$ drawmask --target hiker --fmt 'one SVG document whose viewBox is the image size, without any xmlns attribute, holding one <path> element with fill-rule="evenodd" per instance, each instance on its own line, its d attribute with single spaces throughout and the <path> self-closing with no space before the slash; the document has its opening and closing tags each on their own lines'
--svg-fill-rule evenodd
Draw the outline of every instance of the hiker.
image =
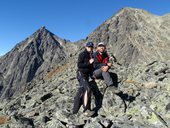
<svg viewBox="0 0 170 128">
<path fill-rule="evenodd" d="M 111 87 L 109 86 L 115 87 L 113 79 L 111 76 L 111 72 L 110 74 L 109 69 L 111 68 L 112 64 L 109 60 L 109 57 L 106 51 L 106 44 L 105 46 L 104 42 L 101 42 L 97 44 L 97 50 L 94 54 L 94 67 L 95 69 L 93 73 L 93 77 L 97 79 L 104 79 L 105 83 L 106 83 L 107 87 Z M 117 88 L 113 88 L 115 89 L 115 93 L 120 93 L 120 92 Z"/>
<path fill-rule="evenodd" d="M 93 113 L 90 108 L 91 102 L 91 90 L 89 86 L 89 77 L 91 77 L 93 72 L 93 66 L 94 60 L 92 56 L 93 54 L 93 46 L 94 46 L 93 42 L 87 42 L 85 48 L 85 50 L 79 54 L 77 65 L 78 66 L 77 77 L 78 81 L 80 86 L 74 99 L 73 114 L 79 113 L 78 112 L 79 110 L 82 104 L 83 104 L 84 111 L 82 112 L 88 112 L 87 114 Z"/>
</svg>

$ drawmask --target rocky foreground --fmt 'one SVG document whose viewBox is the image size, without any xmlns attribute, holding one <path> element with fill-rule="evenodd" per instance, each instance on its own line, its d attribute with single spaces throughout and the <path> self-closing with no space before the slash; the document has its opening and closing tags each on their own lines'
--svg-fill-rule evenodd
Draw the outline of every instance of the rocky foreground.
<svg viewBox="0 0 170 128">
<path fill-rule="evenodd" d="M 129 8 L 125 8 L 104 23 L 88 36 L 86 40 L 81 40 L 73 44 L 66 40 L 61 39 L 48 31 L 43 27 L 31 36 L 19 44 L 11 51 L 4 56 L 0 57 L 0 127 L 5 128 L 66 128 L 129 128 L 165 128 L 170 127 L 170 55 L 169 57 L 170 40 L 169 36 L 170 32 L 169 15 L 159 17 L 142 10 Z M 110 71 L 114 73 L 115 86 L 124 92 L 120 95 L 115 95 L 113 87 L 106 87 L 105 83 L 101 80 L 95 80 L 95 82 L 90 82 L 91 87 L 100 91 L 102 104 L 97 114 L 92 117 L 88 117 L 83 114 L 81 108 L 78 114 L 73 115 L 72 112 L 74 97 L 79 86 L 76 77 L 76 63 L 78 54 L 82 49 L 85 41 L 92 41 L 95 43 L 102 41 L 106 42 L 109 54 L 114 57 L 113 62 L 113 66 Z M 94 96 L 92 94 L 92 109 L 96 107 Z"/>
<path fill-rule="evenodd" d="M 99 89 L 103 96 L 102 102 L 102 106 L 99 110 L 97 116 L 93 117 L 89 117 L 83 116 L 81 108 L 77 115 L 72 115 L 71 113 L 73 105 L 73 101 L 78 85 L 75 74 L 76 74 L 76 70 L 74 63 L 68 63 L 57 69 L 52 74 L 47 74 L 46 79 L 35 85 L 32 84 L 30 88 L 25 92 L 21 95 L 13 98 L 5 102 L 1 103 L 0 107 L 0 111 L 1 115 L 0 119 L 5 118 L 10 118 L 3 122 L 0 121 L 1 127 L 22 128 L 26 127 L 47 128 L 62 128 L 67 127 L 72 128 L 77 126 L 78 127 L 90 128 L 91 127 L 101 128 L 106 127 L 112 128 L 119 127 L 129 128 L 130 127 L 141 127 L 139 128 L 153 127 L 157 128 L 162 127 L 168 127 L 170 124 L 170 84 L 170 70 L 169 65 L 163 62 L 154 61 L 149 64 L 141 66 L 132 67 L 137 69 L 132 71 L 130 67 L 127 69 L 115 64 L 113 72 L 117 74 L 119 83 L 118 88 L 123 91 L 124 95 L 130 96 L 130 98 L 128 99 L 115 95 L 109 86 L 105 91 L 106 85 L 100 80 L 96 80 Z M 96 107 L 95 106 L 93 97 L 92 104 L 92 108 Z"/>
</svg>

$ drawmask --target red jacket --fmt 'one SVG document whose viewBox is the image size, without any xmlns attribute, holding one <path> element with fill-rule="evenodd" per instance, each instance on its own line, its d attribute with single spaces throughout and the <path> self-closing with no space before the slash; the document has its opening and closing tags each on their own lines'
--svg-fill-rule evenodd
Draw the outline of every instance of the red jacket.
<svg viewBox="0 0 170 128">
<path fill-rule="evenodd" d="M 102 54 L 101 55 L 98 51 L 94 53 L 94 68 L 97 69 L 101 68 L 102 66 L 106 66 L 109 61 L 109 57 L 107 53 L 105 52 Z"/>
</svg>

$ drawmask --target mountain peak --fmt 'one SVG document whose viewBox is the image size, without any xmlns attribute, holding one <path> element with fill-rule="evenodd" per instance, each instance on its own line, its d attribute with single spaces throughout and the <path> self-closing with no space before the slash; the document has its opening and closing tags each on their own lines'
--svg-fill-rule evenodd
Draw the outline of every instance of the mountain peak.
<svg viewBox="0 0 170 128">
<path fill-rule="evenodd" d="M 46 28 L 47 27 L 43 26 L 39 29 L 41 30 L 46 29 Z"/>
<path fill-rule="evenodd" d="M 47 30 L 45 26 L 40 27 L 37 31 L 39 33 L 52 33 L 48 30 Z"/>
<path fill-rule="evenodd" d="M 154 17 L 156 16 L 157 17 L 156 15 L 152 14 L 145 10 L 141 9 L 128 7 L 125 7 L 123 8 L 118 12 L 114 15 L 113 15 L 111 19 L 117 17 L 124 16 L 122 17 L 126 16 L 125 17 L 129 16 L 132 17 L 140 16 L 147 17 L 145 16 Z"/>
<path fill-rule="evenodd" d="M 39 28 L 33 35 L 35 38 L 36 35 L 39 36 L 41 35 L 44 36 L 48 34 L 51 35 L 55 35 L 53 33 L 48 30 L 47 30 L 45 26 L 43 26 Z"/>
<path fill-rule="evenodd" d="M 120 10 L 121 11 L 126 11 L 131 10 L 129 11 L 134 11 L 138 10 L 139 12 L 139 10 L 144 11 L 142 9 L 129 7 L 125 7 Z"/>
<path fill-rule="evenodd" d="M 145 10 L 136 8 L 127 7 L 122 8 L 119 12 L 121 13 L 126 12 L 131 12 L 129 13 L 136 12 L 142 12 L 149 13 Z"/>
<path fill-rule="evenodd" d="M 109 19 L 100 26 L 93 32 L 92 32 L 90 36 L 88 36 L 88 40 L 95 42 L 98 42 L 102 41 L 107 43 L 112 49 L 113 53 L 120 63 L 125 65 L 134 64 L 140 62 L 142 59 L 144 63 L 151 60 L 151 59 L 160 58 L 165 61 L 165 58 L 169 58 L 167 55 L 170 46 L 168 42 L 169 42 L 168 33 L 169 35 L 169 29 L 170 23 L 169 25 L 170 18 L 166 17 L 157 16 L 146 11 L 141 9 L 129 8 L 123 8 L 115 15 Z M 156 55 L 154 51 L 158 51 Z"/>
<path fill-rule="evenodd" d="M 55 35 L 49 31 L 43 26 L 44 27 L 39 28 L 37 31 L 20 43 L 15 46 L 4 58 L 0 58 L 0 72 L 3 72 L 4 77 L 7 78 L 6 81 L 11 81 L 3 85 L 3 90 L 0 89 L 0 97 L 7 98 L 17 94 L 23 89 L 26 87 L 26 84 L 33 80 L 35 77 L 39 79 L 41 75 L 41 78 L 45 73 L 53 68 L 58 64 L 60 64 L 64 63 L 67 57 L 67 55 L 65 51 L 64 46 L 61 45 L 65 43 L 65 40 L 63 40 Z"/>
</svg>

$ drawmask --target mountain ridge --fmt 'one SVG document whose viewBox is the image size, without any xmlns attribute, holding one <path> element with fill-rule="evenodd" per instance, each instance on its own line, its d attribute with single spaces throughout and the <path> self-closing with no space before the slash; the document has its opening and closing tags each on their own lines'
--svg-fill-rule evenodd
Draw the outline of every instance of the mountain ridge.
<svg viewBox="0 0 170 128">
<path fill-rule="evenodd" d="M 162 53 L 160 52 L 156 54 L 152 53 L 153 50 L 148 49 L 151 45 L 151 48 L 155 49 L 155 51 L 159 51 L 159 46 L 155 46 L 158 45 L 165 45 L 164 49 L 163 50 L 167 51 L 166 54 L 167 54 L 170 47 L 168 41 L 169 43 L 169 33 L 166 28 L 165 30 L 166 23 L 162 22 L 163 17 L 153 15 L 141 10 L 131 9 L 130 10 L 126 8 L 120 11 L 114 16 L 110 19 L 106 21 L 100 26 L 96 29 L 88 36 L 88 40 L 91 40 L 95 42 L 99 42 L 102 41 L 107 43 L 109 48 L 110 46 L 112 50 L 114 55 L 120 60 L 120 63 L 127 65 L 131 64 L 131 59 L 137 63 L 138 59 L 133 57 L 133 56 L 141 58 L 143 58 L 143 61 L 151 61 L 161 57 L 158 55 Z M 165 59 L 168 56 L 164 55 L 163 54 L 161 58 Z M 135 51 L 131 54 L 130 51 Z M 149 51 L 150 54 L 146 53 Z M 143 53 L 139 51 L 144 51 Z M 152 58 L 152 60 L 149 59 L 150 58 Z M 147 49 L 147 51 L 144 50 Z M 121 51 L 126 51 L 124 52 Z M 126 52 L 128 51 L 129 53 Z"/>
</svg>

